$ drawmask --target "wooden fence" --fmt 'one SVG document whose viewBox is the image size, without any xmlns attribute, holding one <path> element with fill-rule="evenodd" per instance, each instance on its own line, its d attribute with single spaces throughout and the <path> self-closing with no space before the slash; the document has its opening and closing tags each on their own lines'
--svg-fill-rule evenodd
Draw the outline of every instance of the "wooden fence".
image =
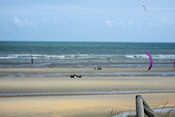
<svg viewBox="0 0 175 117">
<path fill-rule="evenodd" d="M 146 102 L 141 96 L 142 95 L 136 95 L 136 113 L 137 117 L 144 117 L 145 113 L 148 117 L 157 117 L 153 110 L 152 110 Z"/>
</svg>

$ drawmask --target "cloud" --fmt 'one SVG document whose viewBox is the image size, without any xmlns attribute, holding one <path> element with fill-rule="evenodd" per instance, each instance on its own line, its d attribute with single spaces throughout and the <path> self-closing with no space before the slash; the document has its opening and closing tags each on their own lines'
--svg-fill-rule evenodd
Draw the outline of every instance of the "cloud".
<svg viewBox="0 0 175 117">
<path fill-rule="evenodd" d="M 105 23 L 108 27 L 112 27 L 113 25 L 112 21 L 108 20 L 106 20 Z"/>
<path fill-rule="evenodd" d="M 164 10 L 175 10 L 175 7 L 152 7 L 154 8 L 150 8 L 150 10 L 161 10 L 159 11 Z"/>
<path fill-rule="evenodd" d="M 18 17 L 14 16 L 13 20 L 14 18 L 14 23 L 18 25 L 19 26 L 23 26 L 23 23 Z"/>
<path fill-rule="evenodd" d="M 125 22 L 124 21 L 120 21 L 120 25 L 123 27 L 125 27 Z"/>
<path fill-rule="evenodd" d="M 148 22 L 147 25 L 153 27 L 158 27 L 159 25 L 159 24 L 151 22 Z"/>
<path fill-rule="evenodd" d="M 173 25 L 173 21 L 172 20 L 167 18 L 168 17 L 164 17 L 160 19 L 160 23 L 161 22 L 165 24 L 169 24 L 167 25 L 171 26 Z"/>
<path fill-rule="evenodd" d="M 112 27 L 116 25 L 118 25 L 122 27 L 124 27 L 134 24 L 134 21 L 132 19 L 128 19 L 128 21 L 118 21 L 112 20 L 114 21 L 108 20 L 106 20 L 105 23 L 108 27 Z"/>
<path fill-rule="evenodd" d="M 47 21 L 47 18 L 44 18 L 43 21 L 45 23 L 47 23 L 48 19 Z"/>
<path fill-rule="evenodd" d="M 26 19 L 24 21 L 24 25 L 32 26 L 34 24 Z"/>
<path fill-rule="evenodd" d="M 129 25 L 133 24 L 133 20 L 129 19 L 128 22 L 128 24 L 131 24 Z"/>
<path fill-rule="evenodd" d="M 15 24 L 21 27 L 28 26 L 32 26 L 34 24 L 32 22 L 27 20 L 27 19 L 22 20 L 20 19 L 16 16 L 14 16 L 13 19 Z"/>
</svg>

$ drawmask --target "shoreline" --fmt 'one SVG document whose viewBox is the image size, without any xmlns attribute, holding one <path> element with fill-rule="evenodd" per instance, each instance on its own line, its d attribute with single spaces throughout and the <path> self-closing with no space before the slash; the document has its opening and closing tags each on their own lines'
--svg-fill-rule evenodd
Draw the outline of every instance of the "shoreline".
<svg viewBox="0 0 175 117">
<path fill-rule="evenodd" d="M 51 63 L 49 64 L 62 65 L 77 65 L 78 64 L 87 65 L 91 64 L 89 65 L 93 65 L 96 64 L 94 65 L 98 64 L 97 65 L 101 64 L 101 65 L 116 64 L 151 64 L 148 62 L 107 62 L 109 61 L 103 62 L 96 62 L 90 61 L 88 62 L 78 62 L 70 63 L 64 62 L 66 63 L 62 62 L 64 63 Z M 1 64 L 15 65 L 22 64 L 31 64 L 31 62 L 1 62 L 0 63 Z M 154 64 L 173 64 L 173 62 L 154 62 Z M 33 64 L 41 64 L 46 62 L 41 62 L 37 61 Z M 30 61 L 30 59 L 28 60 Z M 33 60 L 35 60 L 34 58 Z M 44 58 L 43 60 L 45 60 Z M 68 58 L 67 60 L 69 60 Z M 47 61 L 46 63 L 48 63 Z"/>
<path fill-rule="evenodd" d="M 78 96 L 93 95 L 114 95 L 129 94 L 145 94 L 149 93 L 147 94 L 156 93 L 175 93 L 175 90 L 135 90 L 133 91 L 129 90 L 127 91 L 107 91 L 109 92 L 105 91 L 87 92 L 74 92 L 76 91 L 70 92 L 43 92 L 27 93 L 0 93 L 0 98 L 3 97 L 25 97 L 40 96 Z"/>
<path fill-rule="evenodd" d="M 36 62 L 34 59 L 34 64 L 31 64 L 31 60 L 26 61 L 28 62 L 5 62 L 0 61 L 0 68 L 94 68 L 98 66 L 99 65 L 103 68 L 136 68 L 148 67 L 150 63 L 148 62 L 149 60 L 142 61 L 138 62 L 130 61 L 128 63 L 126 59 L 126 62 L 120 62 L 122 61 L 117 62 L 113 61 L 107 62 L 109 61 L 99 62 L 94 62 L 89 60 L 85 60 L 81 62 L 81 60 L 80 60 L 77 62 L 72 62 L 72 60 L 66 61 L 65 62 L 61 60 L 56 62 L 57 61 L 46 61 L 41 62 L 37 60 Z M 162 61 L 163 62 L 156 61 L 158 62 L 154 62 L 154 67 L 166 67 L 173 68 L 174 64 L 174 62 L 172 59 L 170 62 Z"/>
<path fill-rule="evenodd" d="M 168 67 L 154 68 L 156 67 L 152 68 L 149 72 L 146 68 L 140 68 L 102 68 L 102 70 L 94 70 L 94 68 L 0 68 L 0 78 L 29 78 L 48 77 L 52 78 L 55 77 L 62 78 L 62 77 L 66 78 L 66 77 L 68 78 L 74 73 L 81 75 L 82 76 L 81 80 L 82 78 L 95 77 L 167 77 L 175 77 L 175 69 L 173 68 Z"/>
<path fill-rule="evenodd" d="M 104 73 L 104 72 L 106 73 L 121 72 L 175 72 L 175 69 L 172 67 L 153 67 L 150 71 L 146 70 L 148 69 L 144 67 L 139 68 L 135 67 L 137 68 L 126 68 L 128 67 L 124 68 L 102 68 L 102 70 L 94 70 L 94 68 L 78 68 L 74 67 L 72 68 L 0 68 L 0 73 L 69 73 L 76 72 L 93 73 Z"/>
</svg>

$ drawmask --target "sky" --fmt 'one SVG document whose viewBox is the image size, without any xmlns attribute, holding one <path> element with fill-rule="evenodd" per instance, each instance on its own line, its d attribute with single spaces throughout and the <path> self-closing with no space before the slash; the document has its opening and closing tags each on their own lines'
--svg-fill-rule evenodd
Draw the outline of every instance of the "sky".
<svg viewBox="0 0 175 117">
<path fill-rule="evenodd" d="M 80 41 L 121 42 L 175 42 L 175 0 L 0 0 L 0 41 Z"/>
</svg>

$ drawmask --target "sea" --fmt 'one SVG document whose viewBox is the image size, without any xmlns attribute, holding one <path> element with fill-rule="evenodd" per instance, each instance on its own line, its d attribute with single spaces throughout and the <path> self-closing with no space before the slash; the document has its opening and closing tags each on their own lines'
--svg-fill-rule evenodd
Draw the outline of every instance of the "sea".
<svg viewBox="0 0 175 117">
<path fill-rule="evenodd" d="M 149 56 L 144 52 L 147 51 L 150 53 L 153 58 L 153 67 L 174 67 L 175 55 L 175 43 L 155 43 L 141 42 L 143 43 L 135 42 L 49 42 L 27 41 L 0 41 L 0 68 L 21 68 L 25 67 L 44 68 L 69 68 L 73 67 L 80 68 L 92 68 L 100 64 L 103 67 L 107 67 L 111 68 L 116 67 L 143 67 L 148 68 L 150 63 Z M 31 63 L 33 59 L 33 64 Z"/>
</svg>

